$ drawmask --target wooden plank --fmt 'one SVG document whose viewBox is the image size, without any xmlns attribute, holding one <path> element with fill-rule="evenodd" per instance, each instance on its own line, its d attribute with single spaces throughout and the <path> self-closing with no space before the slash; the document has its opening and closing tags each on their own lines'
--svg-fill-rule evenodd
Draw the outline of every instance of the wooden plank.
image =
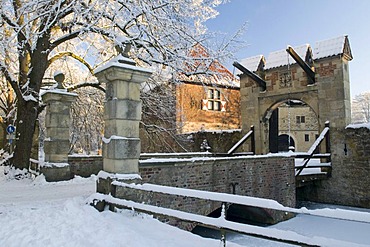
<svg viewBox="0 0 370 247">
<path fill-rule="evenodd" d="M 309 84 L 314 84 L 315 82 L 315 73 L 313 69 L 299 56 L 291 46 L 288 46 L 288 48 L 286 50 L 292 57 L 297 63 L 306 73 L 308 77 L 309 81 Z"/>
<path fill-rule="evenodd" d="M 260 77 L 254 73 L 249 70 L 239 63 L 235 61 L 233 64 L 233 66 L 237 68 L 241 71 L 246 75 L 256 82 L 258 86 L 259 85 L 261 87 L 262 91 L 265 91 L 266 89 L 266 82 Z"/>
</svg>

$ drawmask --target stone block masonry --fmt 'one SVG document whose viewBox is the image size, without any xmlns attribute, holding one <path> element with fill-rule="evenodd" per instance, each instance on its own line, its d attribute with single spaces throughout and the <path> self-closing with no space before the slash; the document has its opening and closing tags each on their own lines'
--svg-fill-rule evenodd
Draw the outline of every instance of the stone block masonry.
<svg viewBox="0 0 370 247">
<path fill-rule="evenodd" d="M 68 154 L 70 146 L 69 136 L 69 128 L 71 123 L 70 112 L 70 107 L 77 97 L 76 94 L 67 92 L 65 89 L 55 89 L 47 91 L 42 95 L 42 99 L 46 106 L 46 114 L 45 118 L 46 136 L 44 142 L 45 160 L 45 164 L 40 168 L 42 173 L 44 174 L 47 181 L 52 181 L 67 180 L 71 178 L 70 173 L 70 167 L 68 164 Z"/>
<path fill-rule="evenodd" d="M 151 72 L 145 69 L 135 66 L 135 62 L 128 58 L 120 56 L 110 62 L 105 66 L 97 70 L 96 75 L 100 83 L 106 84 L 106 101 L 104 107 L 104 114 L 105 126 L 103 144 L 103 168 L 105 172 L 128 174 L 132 173 L 137 175 L 138 171 L 138 163 L 140 155 L 139 123 L 141 119 L 141 112 L 142 104 L 140 98 L 140 84 L 150 77 Z"/>
</svg>

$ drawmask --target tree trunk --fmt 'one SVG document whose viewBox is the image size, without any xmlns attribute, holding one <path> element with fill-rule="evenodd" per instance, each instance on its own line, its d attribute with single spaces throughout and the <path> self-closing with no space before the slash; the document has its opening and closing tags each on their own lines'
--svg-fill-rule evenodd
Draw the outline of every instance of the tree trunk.
<svg viewBox="0 0 370 247">
<path fill-rule="evenodd" d="M 16 143 L 13 158 L 11 162 L 15 167 L 20 169 L 24 169 L 24 168 L 28 170 L 29 166 L 31 152 L 33 139 L 33 135 L 35 130 L 35 125 L 38 114 L 37 111 L 38 103 L 34 101 L 29 101 L 19 100 L 17 106 L 17 116 L 16 127 L 17 125 L 16 134 Z"/>
</svg>

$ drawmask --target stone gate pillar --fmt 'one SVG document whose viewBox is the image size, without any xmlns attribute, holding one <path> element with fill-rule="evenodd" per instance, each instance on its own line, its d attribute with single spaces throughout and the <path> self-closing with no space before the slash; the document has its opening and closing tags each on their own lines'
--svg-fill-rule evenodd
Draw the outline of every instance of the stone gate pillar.
<svg viewBox="0 0 370 247">
<path fill-rule="evenodd" d="M 42 97 L 43 101 L 46 105 L 46 115 L 45 119 L 46 133 L 46 137 L 44 143 L 45 161 L 52 163 L 68 163 L 68 154 L 70 146 L 69 135 L 70 131 L 69 130 L 71 124 L 70 111 L 71 104 L 76 100 L 77 94 L 73 93 L 68 93 L 63 90 L 57 89 L 46 92 Z"/>
<path fill-rule="evenodd" d="M 141 119 L 141 112 L 142 104 L 140 98 L 140 84 L 146 80 L 151 75 L 151 71 L 135 66 L 135 61 L 119 55 L 117 58 L 97 70 L 96 75 L 100 83 L 106 84 L 106 99 L 104 113 L 105 127 L 103 141 L 103 168 L 105 172 L 123 174 L 138 174 L 139 171 L 138 166 L 140 154 L 139 123 Z"/>
</svg>

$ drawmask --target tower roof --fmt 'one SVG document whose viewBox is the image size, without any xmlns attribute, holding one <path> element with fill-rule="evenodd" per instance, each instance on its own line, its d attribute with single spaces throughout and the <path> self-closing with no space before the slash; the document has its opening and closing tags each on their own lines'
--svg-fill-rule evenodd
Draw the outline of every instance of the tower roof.
<svg viewBox="0 0 370 247">
<path fill-rule="evenodd" d="M 314 50 L 314 59 L 319 59 L 338 55 L 342 55 L 342 54 L 346 56 L 348 60 L 352 60 L 353 59 L 349 43 L 348 37 L 347 35 L 343 35 L 338 37 L 321 41 L 316 42 Z"/>
</svg>

